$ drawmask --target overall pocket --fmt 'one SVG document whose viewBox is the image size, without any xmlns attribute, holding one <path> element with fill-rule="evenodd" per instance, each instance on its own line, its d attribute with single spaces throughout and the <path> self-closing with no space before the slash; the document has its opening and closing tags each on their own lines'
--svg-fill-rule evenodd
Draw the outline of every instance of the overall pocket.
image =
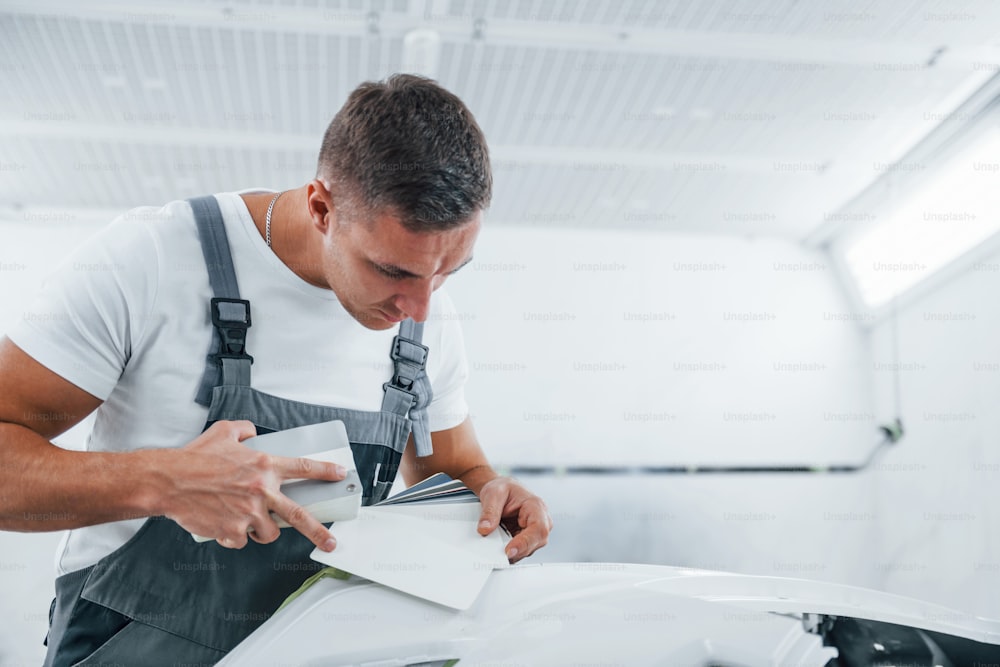
<svg viewBox="0 0 1000 667">
<path fill-rule="evenodd" d="M 72 667 L 120 667 L 124 665 L 140 665 L 144 667 L 174 667 L 179 664 L 192 665 L 213 665 L 224 657 L 224 653 L 199 644 L 137 621 L 132 621 L 109 639 L 93 653 L 78 662 L 73 663 Z"/>
<path fill-rule="evenodd" d="M 44 665 L 48 667 L 66 667 L 77 662 L 83 657 L 91 654 L 128 624 L 128 618 L 104 606 L 82 599 L 82 589 L 91 574 L 101 563 L 60 576 L 55 581 L 56 596 L 50 611 L 50 625 L 46 643 L 48 649 Z"/>
</svg>

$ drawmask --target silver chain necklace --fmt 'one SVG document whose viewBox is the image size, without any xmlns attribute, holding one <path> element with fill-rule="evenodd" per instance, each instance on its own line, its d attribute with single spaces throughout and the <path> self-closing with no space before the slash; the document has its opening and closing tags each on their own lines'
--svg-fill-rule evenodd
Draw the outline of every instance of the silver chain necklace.
<svg viewBox="0 0 1000 667">
<path fill-rule="evenodd" d="M 276 194 L 272 199 L 267 209 L 265 221 L 265 237 L 266 243 L 269 248 L 271 247 L 271 219 L 273 208 L 277 200 L 283 193 L 283 191 Z"/>
</svg>

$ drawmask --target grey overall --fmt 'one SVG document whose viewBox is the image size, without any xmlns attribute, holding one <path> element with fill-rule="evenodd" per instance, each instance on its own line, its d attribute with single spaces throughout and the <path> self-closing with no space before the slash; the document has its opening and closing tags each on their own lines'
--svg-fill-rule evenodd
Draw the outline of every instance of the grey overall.
<svg viewBox="0 0 1000 667">
<path fill-rule="evenodd" d="M 308 559 L 314 545 L 294 529 L 285 529 L 277 541 L 264 545 L 251 541 L 241 550 L 224 549 L 215 542 L 196 543 L 185 529 L 165 517 L 149 518 L 131 540 L 93 566 L 58 577 L 50 621 L 46 666 L 95 665 L 212 665 L 261 625 L 304 580 L 323 566 Z M 426 409 L 431 400 L 431 386 L 425 372 L 427 348 L 421 344 L 422 324 L 404 320 L 389 352 L 394 362 L 394 376 L 385 385 L 381 411 L 369 412 L 290 401 L 251 389 L 251 358 L 244 345 L 250 322 L 249 302 L 241 299 L 218 201 L 212 196 L 189 200 L 196 218 L 213 294 L 210 310 L 218 350 L 210 355 L 197 401 L 210 408 L 205 429 L 218 420 L 250 419 L 260 434 L 332 420 L 344 421 L 364 491 L 363 504 L 382 501 L 390 489 L 411 430 L 419 457 L 432 453 Z"/>
</svg>

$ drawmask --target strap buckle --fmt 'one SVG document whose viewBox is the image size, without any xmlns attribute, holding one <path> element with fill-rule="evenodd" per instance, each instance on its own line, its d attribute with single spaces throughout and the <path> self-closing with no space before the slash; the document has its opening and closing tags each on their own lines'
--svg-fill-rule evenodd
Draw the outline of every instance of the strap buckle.
<svg viewBox="0 0 1000 667">
<path fill-rule="evenodd" d="M 411 389 L 418 376 L 425 369 L 429 351 L 428 347 L 420 343 L 396 335 L 393 340 L 390 355 L 394 363 L 394 374 L 389 384 L 412 395 Z"/>
<path fill-rule="evenodd" d="M 250 304 L 248 300 L 215 297 L 211 299 L 210 306 L 212 323 L 215 327 L 220 337 L 220 347 L 218 352 L 210 356 L 218 363 L 223 359 L 248 359 L 253 363 L 253 357 L 246 353 L 246 333 L 251 324 Z"/>
<path fill-rule="evenodd" d="M 417 395 L 413 392 L 398 386 L 391 381 L 383 384 L 383 389 L 385 393 L 396 392 L 406 395 L 409 399 L 409 405 L 406 409 L 406 414 L 417 403 Z"/>
</svg>

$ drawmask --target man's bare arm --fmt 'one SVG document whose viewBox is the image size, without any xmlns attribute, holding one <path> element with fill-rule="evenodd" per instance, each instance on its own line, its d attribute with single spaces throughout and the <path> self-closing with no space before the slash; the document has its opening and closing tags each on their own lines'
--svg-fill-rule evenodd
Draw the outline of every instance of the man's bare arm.
<svg viewBox="0 0 1000 667">
<path fill-rule="evenodd" d="M 143 488 L 140 457 L 72 452 L 53 445 L 50 441 L 78 423 L 98 407 L 101 401 L 42 366 L 4 337 L 0 342 L 0 528 L 7 530 L 36 531 L 60 530 L 141 515 L 148 500 Z"/>
<path fill-rule="evenodd" d="M 490 465 L 477 440 L 471 420 L 467 418 L 462 424 L 451 429 L 432 433 L 433 455 L 417 458 L 411 435 L 402 459 L 400 470 L 407 485 L 410 486 L 438 472 L 444 472 L 454 479 L 460 479 L 466 486 L 477 494 L 486 483 L 499 476 Z"/>
<path fill-rule="evenodd" d="M 250 422 L 219 422 L 183 447 L 114 453 L 69 451 L 49 442 L 98 408 L 101 401 L 38 363 L 6 338 L 0 339 L 0 530 L 51 531 L 156 515 L 168 516 L 193 533 L 216 538 L 237 549 L 246 544 L 248 528 L 253 528 L 255 541 L 272 542 L 281 533 L 270 516 L 272 509 L 321 548 L 334 548 L 326 528 L 277 491 L 282 481 L 291 478 L 343 479 L 344 473 L 331 463 L 264 455 L 239 443 L 256 432 Z"/>
</svg>

